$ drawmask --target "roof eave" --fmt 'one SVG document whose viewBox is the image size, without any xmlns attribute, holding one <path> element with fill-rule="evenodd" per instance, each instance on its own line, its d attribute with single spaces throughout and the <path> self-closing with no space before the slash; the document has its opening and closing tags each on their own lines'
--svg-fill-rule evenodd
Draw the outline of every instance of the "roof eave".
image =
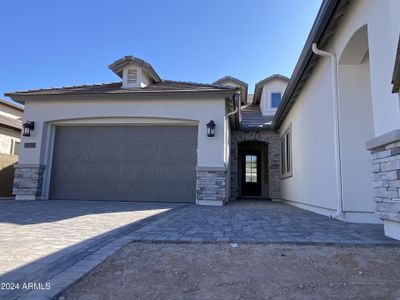
<svg viewBox="0 0 400 300">
<path fill-rule="evenodd" d="M 215 95 L 216 96 L 223 97 L 230 96 L 238 90 L 236 89 L 226 89 L 222 90 L 204 90 L 200 91 L 198 90 L 194 91 L 186 90 L 160 91 L 131 91 L 124 93 L 80 93 L 50 94 L 10 93 L 6 93 L 5 95 L 11 98 L 15 101 L 19 103 L 25 103 L 26 100 L 32 101 L 33 100 L 48 100 L 55 99 L 59 100 L 66 99 L 92 99 L 90 98 L 97 99 L 102 98 L 104 99 L 109 98 L 132 99 L 132 97 L 142 97 L 146 98 L 153 97 L 162 97 L 167 98 L 181 96 L 195 96 L 200 97 L 211 96 Z"/>
<path fill-rule="evenodd" d="M 272 121 L 272 128 L 275 130 L 279 129 L 284 119 L 284 114 L 289 107 L 293 95 L 302 80 L 303 75 L 309 63 L 313 56 L 312 48 L 311 47 L 313 42 L 319 43 L 325 32 L 333 16 L 338 5 L 341 1 L 348 4 L 351 0 L 324 0 L 304 46 L 299 59 L 296 65 L 285 92 L 283 96 L 282 101 Z"/>
</svg>

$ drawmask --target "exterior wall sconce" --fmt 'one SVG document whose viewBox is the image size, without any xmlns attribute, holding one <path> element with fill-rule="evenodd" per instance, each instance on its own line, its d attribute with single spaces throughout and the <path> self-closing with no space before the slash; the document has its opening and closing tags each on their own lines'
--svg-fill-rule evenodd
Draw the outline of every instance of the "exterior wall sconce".
<svg viewBox="0 0 400 300">
<path fill-rule="evenodd" d="M 28 121 L 24 123 L 23 124 L 23 136 L 28 137 L 30 136 L 30 132 L 34 130 L 34 122 L 32 121 Z"/>
<path fill-rule="evenodd" d="M 215 135 L 215 126 L 216 126 L 214 121 L 212 120 L 211 120 L 206 124 L 207 128 L 207 137 L 214 137 Z"/>
</svg>

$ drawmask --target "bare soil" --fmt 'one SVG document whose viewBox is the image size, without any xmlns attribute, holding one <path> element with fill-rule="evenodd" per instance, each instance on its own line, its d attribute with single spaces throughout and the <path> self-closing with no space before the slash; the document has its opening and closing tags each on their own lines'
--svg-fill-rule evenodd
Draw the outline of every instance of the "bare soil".
<svg viewBox="0 0 400 300">
<path fill-rule="evenodd" d="M 148 244 L 132 243 L 119 251 L 100 265 L 84 279 L 78 283 L 63 296 L 68 299 L 280 299 L 400 299 L 400 248 L 390 248 L 378 247 L 370 248 L 274 245 L 239 245 L 236 249 L 227 244 L 209 245 L 177 244 Z"/>
</svg>

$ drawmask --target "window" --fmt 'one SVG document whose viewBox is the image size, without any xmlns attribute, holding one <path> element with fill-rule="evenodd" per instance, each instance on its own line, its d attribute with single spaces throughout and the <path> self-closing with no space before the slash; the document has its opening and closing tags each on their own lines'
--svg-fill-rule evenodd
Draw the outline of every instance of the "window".
<svg viewBox="0 0 400 300">
<path fill-rule="evenodd" d="M 279 105 L 281 101 L 281 93 L 279 92 L 272 92 L 271 95 L 271 108 L 277 108 Z"/>
<path fill-rule="evenodd" d="M 13 154 L 14 155 L 18 156 L 19 154 L 20 142 L 15 141 L 14 143 Z"/>
<path fill-rule="evenodd" d="M 257 156 L 255 155 L 246 155 L 245 158 L 245 182 L 256 183 L 257 183 Z"/>
<path fill-rule="evenodd" d="M 281 173 L 282 177 L 287 177 L 292 176 L 292 143 L 291 136 L 292 138 L 291 124 L 290 126 L 281 137 Z"/>
</svg>

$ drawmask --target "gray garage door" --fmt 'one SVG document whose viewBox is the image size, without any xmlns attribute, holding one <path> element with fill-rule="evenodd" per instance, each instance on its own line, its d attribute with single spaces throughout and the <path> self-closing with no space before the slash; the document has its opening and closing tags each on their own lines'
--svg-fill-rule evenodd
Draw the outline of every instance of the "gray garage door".
<svg viewBox="0 0 400 300">
<path fill-rule="evenodd" d="M 184 202 L 194 202 L 195 200 L 197 128 L 192 126 L 76 126 L 66 127 L 56 127 L 50 188 L 50 199 L 118 200 L 131 201 Z"/>
</svg>

